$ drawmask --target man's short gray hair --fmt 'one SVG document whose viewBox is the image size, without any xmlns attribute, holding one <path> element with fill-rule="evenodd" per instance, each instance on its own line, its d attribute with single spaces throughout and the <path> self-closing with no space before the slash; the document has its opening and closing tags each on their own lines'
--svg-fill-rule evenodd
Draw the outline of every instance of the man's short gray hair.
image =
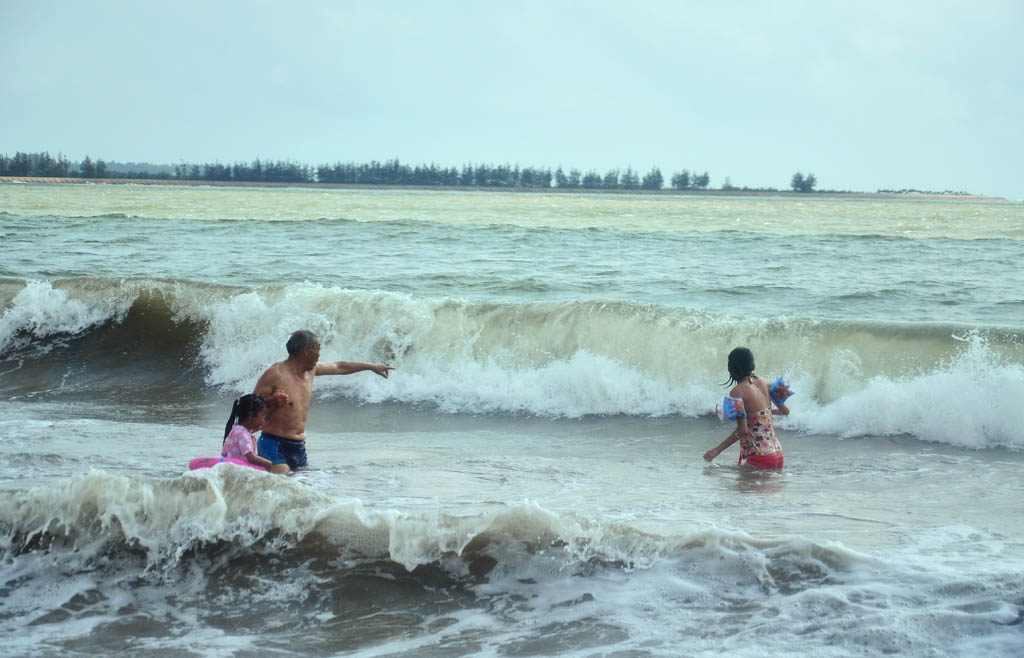
<svg viewBox="0 0 1024 658">
<path fill-rule="evenodd" d="M 318 342 L 317 336 L 310 331 L 306 330 L 298 330 L 291 335 L 286 344 L 287 353 L 291 356 L 296 355 L 306 348 L 315 346 Z"/>
</svg>

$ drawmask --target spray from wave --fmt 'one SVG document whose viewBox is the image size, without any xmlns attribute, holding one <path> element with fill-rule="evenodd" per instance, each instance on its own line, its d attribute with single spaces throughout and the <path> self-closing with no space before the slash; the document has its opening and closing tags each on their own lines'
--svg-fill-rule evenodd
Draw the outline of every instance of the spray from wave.
<svg viewBox="0 0 1024 658">
<path fill-rule="evenodd" d="M 865 435 L 911 435 L 928 440 L 966 448 L 1008 447 L 1020 449 L 1024 447 L 1014 409 L 1024 397 L 1024 365 L 1008 361 L 980 335 L 976 333 L 954 338 L 963 344 L 963 348 L 926 371 L 898 378 L 872 376 L 859 388 L 830 403 L 821 404 L 811 398 L 793 426 L 814 433 L 849 437 Z"/>
</svg>

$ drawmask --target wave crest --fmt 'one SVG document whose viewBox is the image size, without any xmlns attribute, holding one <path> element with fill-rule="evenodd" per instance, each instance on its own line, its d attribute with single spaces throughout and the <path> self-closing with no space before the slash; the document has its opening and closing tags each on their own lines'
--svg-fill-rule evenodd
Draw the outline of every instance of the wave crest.
<svg viewBox="0 0 1024 658">
<path fill-rule="evenodd" d="M 288 477 L 272 477 L 230 464 L 188 473 L 175 479 L 146 479 L 112 475 L 98 470 L 29 491 L 0 493 L 0 548 L 12 555 L 36 554 L 64 565 L 72 561 L 81 569 L 132 561 L 140 569 L 170 574 L 228 548 L 235 555 L 275 553 L 297 565 L 312 559 L 358 566 L 392 561 L 409 573 L 424 567 L 439 569 L 455 579 L 544 578 L 567 574 L 587 575 L 597 568 L 647 569 L 662 561 L 701 561 L 711 565 L 725 561 L 754 577 L 767 589 L 794 585 L 794 579 L 813 579 L 825 572 L 845 569 L 868 558 L 836 545 L 820 545 L 800 538 L 758 539 L 741 532 L 710 528 L 690 530 L 679 536 L 662 537 L 619 524 L 597 522 L 571 515 L 561 517 L 530 502 L 472 515 L 457 515 L 438 510 L 413 514 L 365 509 L 358 500 L 333 500 Z"/>
<path fill-rule="evenodd" d="M 509 303 L 427 298 L 391 292 L 352 290 L 307 283 L 248 290 L 179 280 L 72 279 L 53 283 L 30 282 L 13 294 L 0 321 L 0 358 L 14 364 L 1 373 L 13 390 L 34 386 L 68 362 L 80 362 L 102 382 L 107 371 L 138 385 L 163 386 L 170 377 L 189 376 L 199 385 L 230 391 L 248 390 L 269 364 L 285 357 L 284 343 L 295 328 L 309 328 L 321 337 L 324 358 L 389 363 L 397 368 L 389 380 L 366 375 L 319 378 L 316 390 L 318 396 L 367 403 L 393 402 L 432 407 L 447 413 L 536 415 L 557 418 L 578 418 L 591 415 L 706 416 L 724 393 L 725 357 L 732 347 L 745 344 L 754 351 L 761 376 L 789 375 L 797 394 L 793 401 L 794 415 L 780 422 L 782 428 L 844 436 L 903 434 L 964 447 L 1024 447 L 1024 440 L 1012 425 L 1016 401 L 1024 395 L 1024 335 L 1012 329 L 968 329 L 952 325 L 869 322 L 824 322 L 801 318 L 737 319 L 685 308 L 618 301 L 564 301 Z M 65 353 L 45 357 L 59 345 Z"/>
</svg>

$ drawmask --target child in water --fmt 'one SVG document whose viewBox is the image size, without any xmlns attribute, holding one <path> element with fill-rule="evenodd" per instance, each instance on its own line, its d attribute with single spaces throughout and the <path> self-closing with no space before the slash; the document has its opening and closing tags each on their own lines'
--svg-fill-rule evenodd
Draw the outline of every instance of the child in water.
<svg viewBox="0 0 1024 658">
<path fill-rule="evenodd" d="M 222 450 L 222 457 L 229 458 L 244 459 L 254 466 L 263 468 L 273 473 L 286 473 L 290 471 L 288 464 L 274 464 L 269 460 L 259 456 L 253 435 L 263 427 L 267 412 L 267 405 L 262 397 L 248 393 L 235 400 L 226 426 Z"/>
<path fill-rule="evenodd" d="M 731 383 L 736 383 L 729 395 L 742 401 L 737 406 L 739 412 L 736 418 L 736 429 L 718 445 L 704 454 L 704 459 L 709 462 L 736 441 L 740 441 L 739 464 L 745 459 L 748 465 L 763 469 L 781 469 L 783 465 L 783 454 L 782 447 L 776 436 L 773 425 L 773 412 L 782 415 L 789 415 L 789 410 L 782 398 L 774 411 L 768 384 L 753 373 L 755 365 L 752 351 L 743 347 L 737 347 L 730 352 L 727 365 Z"/>
</svg>

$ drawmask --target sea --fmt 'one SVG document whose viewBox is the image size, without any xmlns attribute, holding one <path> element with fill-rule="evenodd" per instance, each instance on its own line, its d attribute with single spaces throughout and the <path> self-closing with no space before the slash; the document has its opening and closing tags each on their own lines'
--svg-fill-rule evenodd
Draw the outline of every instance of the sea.
<svg viewBox="0 0 1024 658">
<path fill-rule="evenodd" d="M 956 196 L 657 194 L 6 183 L 0 194 L 0 654 L 21 657 L 125 656 L 596 657 L 1021 657 L 1024 646 L 1024 202 Z M 192 457 L 218 455 L 232 399 L 252 390 L 263 369 L 286 356 L 285 341 L 298 328 L 321 338 L 323 359 L 389 363 L 390 379 L 369 372 L 317 378 L 307 428 L 310 469 L 287 477 L 229 464 L 189 472 Z M 737 345 L 751 348 L 761 377 L 788 376 L 795 394 L 777 425 L 786 467 L 772 473 L 738 466 L 735 446 L 708 465 L 701 456 L 733 430 L 712 412 L 727 391 L 726 354 Z"/>
</svg>

